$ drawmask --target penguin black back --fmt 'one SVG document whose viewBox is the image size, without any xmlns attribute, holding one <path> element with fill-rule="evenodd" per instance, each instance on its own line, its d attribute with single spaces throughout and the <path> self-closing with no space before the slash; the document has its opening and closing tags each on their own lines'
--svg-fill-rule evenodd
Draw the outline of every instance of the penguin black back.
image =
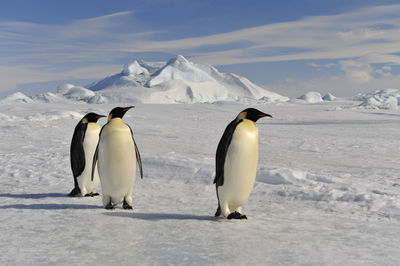
<svg viewBox="0 0 400 266">
<path fill-rule="evenodd" d="M 217 186 L 222 186 L 224 182 L 224 177 L 223 179 L 224 171 L 224 165 L 225 161 L 226 153 L 231 142 L 233 134 L 238 124 L 244 120 L 235 118 L 234 120 L 229 123 L 224 132 L 222 137 L 221 138 L 217 147 L 216 156 L 216 173 L 215 178 L 213 183 Z"/>
<path fill-rule="evenodd" d="M 74 178 L 78 177 L 81 173 L 83 170 L 85 166 L 85 155 L 83 147 L 83 143 L 87 127 L 87 123 L 82 123 L 82 119 L 77 125 L 75 128 L 70 148 L 70 152 L 71 166 Z"/>
</svg>

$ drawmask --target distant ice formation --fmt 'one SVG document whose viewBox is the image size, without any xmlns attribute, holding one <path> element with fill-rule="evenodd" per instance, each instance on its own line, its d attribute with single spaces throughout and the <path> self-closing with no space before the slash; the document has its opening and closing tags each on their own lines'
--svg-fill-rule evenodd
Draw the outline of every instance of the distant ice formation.
<svg viewBox="0 0 400 266">
<path fill-rule="evenodd" d="M 361 105 L 359 106 L 368 109 L 384 109 L 397 110 L 399 105 L 400 99 L 400 89 L 387 88 L 389 89 L 377 90 L 372 93 L 363 94 L 357 95 L 357 99 L 362 101 Z"/>
<path fill-rule="evenodd" d="M 336 97 L 330 93 L 325 94 L 322 98 L 324 101 L 333 101 L 337 99 L 337 97 Z"/>
<path fill-rule="evenodd" d="M 308 103 L 316 103 L 323 102 L 323 100 L 320 93 L 319 92 L 311 91 L 312 92 L 307 92 L 307 93 L 297 98 L 298 99 L 302 100 Z"/>
<path fill-rule="evenodd" d="M 6 103 L 28 103 L 33 102 L 32 98 L 31 98 L 20 92 L 16 92 L 16 93 L 11 94 L 0 100 L 1 102 Z"/>
</svg>

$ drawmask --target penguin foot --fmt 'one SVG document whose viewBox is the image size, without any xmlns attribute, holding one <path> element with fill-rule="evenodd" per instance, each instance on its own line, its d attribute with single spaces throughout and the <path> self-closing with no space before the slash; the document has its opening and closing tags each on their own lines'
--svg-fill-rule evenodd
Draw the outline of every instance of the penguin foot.
<svg viewBox="0 0 400 266">
<path fill-rule="evenodd" d="M 127 209 L 131 210 L 134 208 L 130 205 L 124 200 L 123 205 L 123 209 Z"/>
<path fill-rule="evenodd" d="M 92 197 L 97 196 L 100 194 L 98 193 L 94 193 L 93 192 L 86 194 L 85 197 Z"/>
<path fill-rule="evenodd" d="M 240 214 L 240 213 L 235 211 L 235 212 L 232 213 L 228 215 L 227 219 L 247 219 L 247 216 L 245 215 Z"/>
<path fill-rule="evenodd" d="M 68 195 L 69 196 L 73 197 L 80 196 L 80 189 L 75 187 Z"/>
<path fill-rule="evenodd" d="M 110 210 L 114 209 L 115 207 L 111 202 L 109 203 L 105 206 L 105 209 Z"/>
<path fill-rule="evenodd" d="M 221 209 L 219 205 L 214 216 L 217 217 L 219 217 L 221 214 Z"/>
</svg>

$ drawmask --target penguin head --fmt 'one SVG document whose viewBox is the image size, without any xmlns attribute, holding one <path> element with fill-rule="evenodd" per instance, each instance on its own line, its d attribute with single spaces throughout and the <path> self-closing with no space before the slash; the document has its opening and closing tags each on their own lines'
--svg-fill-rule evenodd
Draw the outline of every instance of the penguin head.
<svg viewBox="0 0 400 266">
<path fill-rule="evenodd" d="M 239 114 L 239 119 L 247 119 L 255 122 L 259 119 L 263 117 L 271 117 L 272 119 L 272 116 L 268 114 L 266 114 L 254 108 L 248 108 L 244 110 Z"/>
<path fill-rule="evenodd" d="M 99 118 L 104 117 L 105 117 L 104 115 L 100 115 L 92 112 L 87 114 L 81 119 L 82 123 L 87 123 L 91 122 L 95 123 L 97 122 Z"/>
<path fill-rule="evenodd" d="M 110 113 L 109 112 L 108 121 L 109 121 L 114 118 L 122 118 L 124 115 L 129 109 L 134 108 L 134 106 L 131 106 L 127 107 L 116 107 L 113 109 L 112 109 Z"/>
</svg>

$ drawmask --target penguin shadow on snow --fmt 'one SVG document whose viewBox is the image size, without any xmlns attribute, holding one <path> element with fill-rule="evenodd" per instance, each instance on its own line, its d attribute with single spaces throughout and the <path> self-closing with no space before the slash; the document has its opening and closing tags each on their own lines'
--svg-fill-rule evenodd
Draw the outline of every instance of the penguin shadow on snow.
<svg viewBox="0 0 400 266">
<path fill-rule="evenodd" d="M 0 206 L 0 209 L 31 209 L 33 210 L 37 209 L 48 210 L 61 210 L 72 209 L 70 210 L 76 209 L 74 210 L 83 209 L 98 209 L 102 207 L 98 206 L 91 205 L 77 204 L 60 204 L 48 203 L 46 204 L 20 204 L 6 205 Z"/>
<path fill-rule="evenodd" d="M 5 194 L 0 194 L 0 198 L 7 198 L 26 199 L 33 199 L 52 198 L 57 198 L 66 197 L 67 195 L 63 193 L 35 193 L 37 194 L 31 193 L 22 193 L 18 194 L 4 193 Z"/>
<path fill-rule="evenodd" d="M 41 204 L 16 204 L 6 205 L 0 206 L 0 209 L 31 209 L 54 210 L 77 209 L 98 209 L 102 206 L 97 206 L 81 204 L 66 204 L 44 203 Z M 5 194 L 0 194 L 0 198 L 26 199 L 33 199 L 56 198 L 68 198 L 66 194 L 62 193 L 39 193 L 35 194 L 33 193 L 23 194 L 19 194 L 3 193 Z"/>
<path fill-rule="evenodd" d="M 143 220 L 150 221 L 171 220 L 188 220 L 209 221 L 216 221 L 221 220 L 218 218 L 210 215 L 208 216 L 186 214 L 164 213 L 141 213 L 113 212 L 107 212 L 103 214 L 107 216 L 130 218 Z"/>
</svg>

